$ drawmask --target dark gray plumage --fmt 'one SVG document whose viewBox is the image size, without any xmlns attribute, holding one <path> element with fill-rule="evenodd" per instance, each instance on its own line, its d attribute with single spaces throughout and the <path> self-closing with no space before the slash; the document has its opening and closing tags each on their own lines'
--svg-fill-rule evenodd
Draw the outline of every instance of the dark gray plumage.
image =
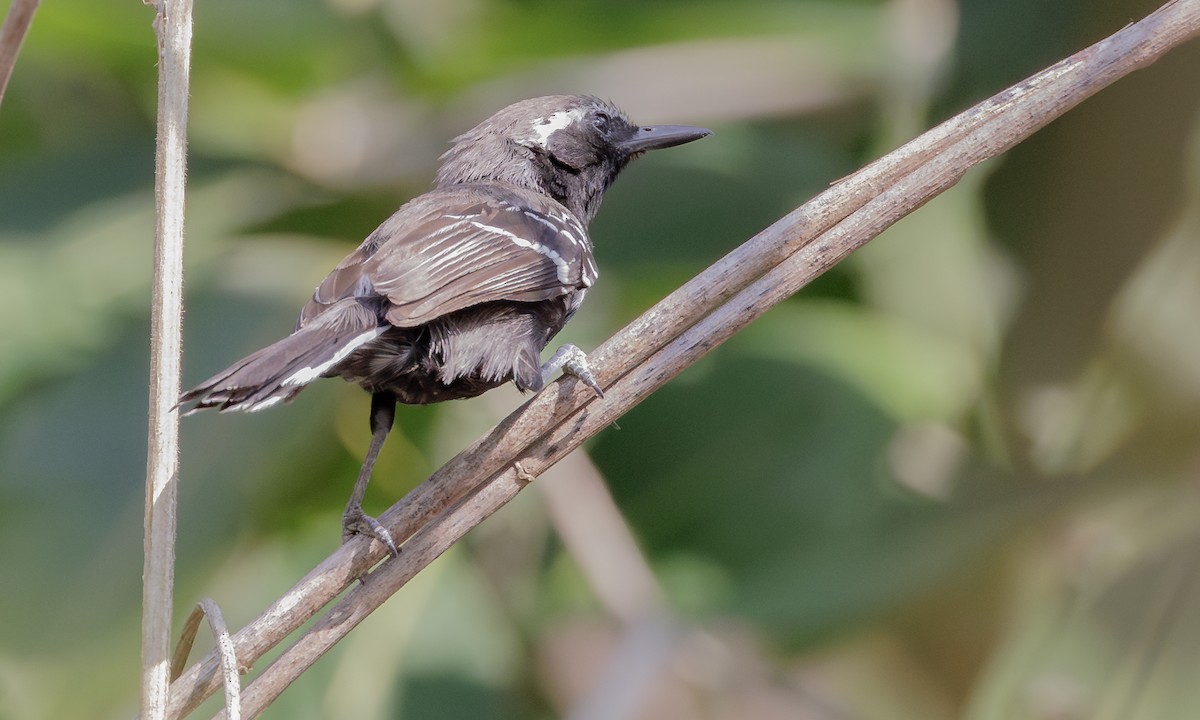
<svg viewBox="0 0 1200 720">
<path fill-rule="evenodd" d="M 539 354 L 573 314 L 598 276 L 586 227 L 598 209 L 603 193 L 630 160 L 646 150 L 679 145 L 708 135 L 707 129 L 682 126 L 636 127 L 613 105 L 587 96 L 550 96 L 514 103 L 457 138 L 442 160 L 434 189 L 402 206 L 326 277 L 302 311 L 294 334 L 245 358 L 183 394 L 180 402 L 198 409 L 256 411 L 288 400 L 316 378 L 340 376 L 372 392 L 372 442 L 344 516 L 345 534 L 362 533 L 378 538 L 395 555 L 397 550 L 387 530 L 362 512 L 361 502 L 376 457 L 394 419 L 395 403 L 421 404 L 476 396 L 511 379 L 522 390 L 536 390 L 559 368 L 576 375 L 601 395 L 581 351 L 567 344 L 544 364 Z"/>
</svg>

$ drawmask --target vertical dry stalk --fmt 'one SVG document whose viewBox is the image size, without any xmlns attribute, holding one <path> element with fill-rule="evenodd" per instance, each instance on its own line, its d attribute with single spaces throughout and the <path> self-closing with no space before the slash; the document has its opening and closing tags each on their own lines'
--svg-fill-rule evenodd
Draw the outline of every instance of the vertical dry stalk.
<svg viewBox="0 0 1200 720">
<path fill-rule="evenodd" d="M 173 591 L 179 437 L 179 417 L 175 406 L 180 392 L 181 358 L 182 268 L 186 170 L 186 128 L 192 6 L 191 0 L 159 0 L 154 23 L 157 35 L 159 78 L 155 195 L 156 221 L 151 321 L 151 359 L 149 397 L 149 421 L 144 538 L 141 717 L 157 719 L 166 718 L 170 663 L 169 653 Z"/>
</svg>

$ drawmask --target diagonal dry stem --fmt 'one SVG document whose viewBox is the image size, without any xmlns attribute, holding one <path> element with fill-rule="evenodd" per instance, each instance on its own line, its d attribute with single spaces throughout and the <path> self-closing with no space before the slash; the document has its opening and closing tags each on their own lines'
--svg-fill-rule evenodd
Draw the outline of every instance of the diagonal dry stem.
<svg viewBox="0 0 1200 720">
<path fill-rule="evenodd" d="M 382 602 L 465 533 L 513 497 L 525 484 L 717 345 L 905 215 L 954 184 L 971 167 L 1006 150 L 1096 92 L 1200 32 L 1200 0 L 1173 0 L 1145 19 L 973 107 L 840 182 L 762 232 L 667 297 L 591 354 L 594 370 L 607 395 L 601 400 L 572 380 L 558 382 L 529 401 L 380 517 L 397 541 L 407 541 L 399 559 L 381 565 L 341 599 L 247 688 L 243 699 L 246 716 L 255 716 L 304 670 Z M 233 638 L 242 662 L 252 662 L 311 617 L 382 558 L 382 550 L 357 540 L 337 550 Z M 172 718 L 190 711 L 219 686 L 215 654 L 189 669 L 171 688 Z"/>
<path fill-rule="evenodd" d="M 2 101 L 22 44 L 32 22 L 39 0 L 13 0 L 6 15 L 4 22 L 0 29 L 0 103 Z"/>
</svg>

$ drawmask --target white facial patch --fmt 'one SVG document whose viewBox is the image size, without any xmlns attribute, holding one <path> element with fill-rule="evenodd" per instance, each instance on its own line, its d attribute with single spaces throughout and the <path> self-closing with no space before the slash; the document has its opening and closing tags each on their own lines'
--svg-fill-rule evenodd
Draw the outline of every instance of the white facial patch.
<svg viewBox="0 0 1200 720">
<path fill-rule="evenodd" d="M 582 107 L 567 111 L 558 111 L 547 117 L 535 119 L 532 123 L 533 134 L 531 140 L 542 147 L 546 147 L 550 136 L 557 131 L 563 129 L 580 120 L 586 112 Z"/>
</svg>

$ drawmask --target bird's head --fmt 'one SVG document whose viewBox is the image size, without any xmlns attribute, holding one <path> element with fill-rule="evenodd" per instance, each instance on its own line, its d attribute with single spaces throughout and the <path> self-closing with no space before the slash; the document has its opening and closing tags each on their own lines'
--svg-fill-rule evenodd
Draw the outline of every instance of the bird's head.
<svg viewBox="0 0 1200 720">
<path fill-rule="evenodd" d="M 444 155 L 437 177 L 437 186 L 475 182 L 505 182 L 542 192 L 558 200 L 586 223 L 593 218 L 604 192 L 630 160 L 646 151 L 678 145 L 707 136 L 711 131 L 693 126 L 637 126 L 622 111 L 611 104 L 590 96 L 548 96 L 522 101 L 506 107 L 455 140 L 451 149 Z"/>
</svg>

